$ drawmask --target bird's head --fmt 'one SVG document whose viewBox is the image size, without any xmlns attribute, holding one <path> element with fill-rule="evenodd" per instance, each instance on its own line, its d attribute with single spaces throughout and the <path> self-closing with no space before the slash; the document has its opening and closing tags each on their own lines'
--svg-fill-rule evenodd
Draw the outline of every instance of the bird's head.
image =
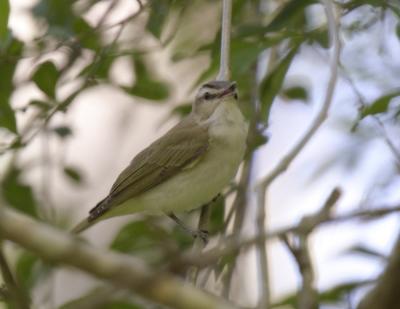
<svg viewBox="0 0 400 309">
<path fill-rule="evenodd" d="M 196 96 L 193 107 L 193 111 L 195 115 L 202 119 L 206 119 L 210 117 L 219 105 L 221 103 L 227 100 L 231 100 L 232 102 L 236 102 L 238 98 L 236 82 L 228 81 L 211 81 L 201 86 Z"/>
</svg>

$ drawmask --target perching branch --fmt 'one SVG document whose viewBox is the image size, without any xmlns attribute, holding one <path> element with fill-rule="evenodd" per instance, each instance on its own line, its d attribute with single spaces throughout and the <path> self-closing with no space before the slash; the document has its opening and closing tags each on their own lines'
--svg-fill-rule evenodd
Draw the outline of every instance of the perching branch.
<svg viewBox="0 0 400 309">
<path fill-rule="evenodd" d="M 215 80 L 229 80 L 230 76 L 229 62 L 230 58 L 230 40 L 231 26 L 232 4 L 232 0 L 223 0 L 222 18 L 221 33 L 221 46 L 220 61 L 220 65 L 219 72 Z"/>
<path fill-rule="evenodd" d="M 47 225 L 35 221 L 28 217 L 6 207 L 2 206 L 0 210 L 0 234 L 2 238 L 10 240 L 35 253 L 46 260 L 75 267 L 112 283 L 116 286 L 130 290 L 145 298 L 172 308 L 180 308 L 185 309 L 189 308 L 200 309 L 207 308 L 224 309 L 235 308 L 232 304 L 227 303 L 208 293 L 182 281 L 168 273 L 154 272 L 145 265 L 132 257 L 95 248 L 72 236 Z"/>
</svg>

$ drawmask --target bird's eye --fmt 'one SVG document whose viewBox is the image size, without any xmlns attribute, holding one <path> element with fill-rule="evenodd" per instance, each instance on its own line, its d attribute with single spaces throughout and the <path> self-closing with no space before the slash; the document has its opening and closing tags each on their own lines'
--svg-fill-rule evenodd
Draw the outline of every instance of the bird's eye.
<svg viewBox="0 0 400 309">
<path fill-rule="evenodd" d="M 212 96 L 211 95 L 209 92 L 207 92 L 204 94 L 204 98 L 207 100 L 211 99 Z"/>
</svg>

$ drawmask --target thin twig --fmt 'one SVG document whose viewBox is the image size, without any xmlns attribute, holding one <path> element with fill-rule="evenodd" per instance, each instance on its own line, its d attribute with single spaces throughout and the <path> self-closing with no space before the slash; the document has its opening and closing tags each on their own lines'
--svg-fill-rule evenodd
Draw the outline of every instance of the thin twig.
<svg viewBox="0 0 400 309">
<path fill-rule="evenodd" d="M 311 216 L 306 216 L 300 223 L 297 232 L 293 236 L 295 241 L 291 242 L 288 234 L 284 234 L 282 238 L 287 247 L 292 254 L 298 266 L 298 268 L 302 278 L 302 287 L 299 293 L 298 305 L 299 309 L 313 309 L 318 308 L 318 294 L 314 284 L 315 279 L 313 265 L 309 245 L 309 237 L 313 231 L 321 221 L 330 218 L 332 209 L 339 199 L 341 195 L 341 191 L 339 188 L 335 188 L 331 193 L 321 209 L 315 214 Z"/>
<path fill-rule="evenodd" d="M 230 50 L 230 40 L 231 26 L 232 4 L 232 0 L 223 0 L 222 18 L 221 35 L 221 46 L 220 61 L 220 65 L 219 72 L 216 79 L 219 80 L 229 80 L 230 76 L 229 62 Z"/>
<path fill-rule="evenodd" d="M 377 115 L 371 115 L 373 120 L 374 120 L 380 129 L 382 137 L 391 151 L 397 162 L 397 165 L 400 166 L 400 152 L 391 138 L 388 133 L 385 125 Z M 359 91 L 350 75 L 349 74 L 343 64 L 340 64 L 340 71 L 341 76 L 345 79 L 352 89 L 354 93 L 358 99 L 358 108 L 360 112 L 368 105 L 365 98 L 361 92 Z M 358 125 L 358 123 L 361 119 L 361 112 L 358 118 L 353 129 Z"/>
<path fill-rule="evenodd" d="M 330 79 L 327 88 L 324 102 L 320 110 L 317 114 L 311 125 L 304 135 L 284 157 L 280 161 L 271 172 L 260 180 L 256 186 L 257 196 L 257 208 L 259 213 L 257 218 L 258 230 L 259 232 L 264 229 L 265 219 L 266 200 L 267 190 L 270 184 L 289 167 L 292 162 L 311 139 L 321 126 L 327 117 L 328 111 L 331 105 L 334 91 L 337 79 L 337 69 L 340 57 L 339 25 L 335 16 L 333 4 L 330 0 L 321 0 L 325 8 L 329 29 L 331 45 L 333 46 L 333 56 L 330 65 Z M 268 306 L 268 301 L 266 298 L 265 291 L 261 291 L 261 296 L 258 308 L 264 308 Z M 263 271 L 264 275 L 268 273 L 268 267 L 266 262 L 260 261 L 261 271 Z M 260 259 L 266 259 L 267 255 L 266 250 L 259 250 Z M 261 278 L 265 289 L 265 282 L 266 278 Z M 260 242 L 258 246 L 262 246 Z"/>
<path fill-rule="evenodd" d="M 280 229 L 240 240 L 227 237 L 223 242 L 224 246 L 215 247 L 205 251 L 201 256 L 195 256 L 190 253 L 183 254 L 179 260 L 181 266 L 185 264 L 190 265 L 195 265 L 201 268 L 206 267 L 215 263 L 222 257 L 234 255 L 239 249 L 243 250 L 247 249 L 261 241 L 265 241 L 277 238 L 281 238 L 288 234 L 294 233 L 296 234 L 304 232 L 303 230 L 308 230 L 327 224 L 337 224 L 357 219 L 365 221 L 380 218 L 384 216 L 396 213 L 400 213 L 400 205 L 393 206 L 381 206 L 366 210 L 360 210 L 334 217 L 328 211 L 322 215 L 320 211 L 317 215 L 306 216 L 299 225 L 292 226 Z"/>
<path fill-rule="evenodd" d="M 304 148 L 327 118 L 328 112 L 331 105 L 337 80 L 339 59 L 340 59 L 340 54 L 339 27 L 338 22 L 334 15 L 334 8 L 332 2 L 329 0 L 322 0 L 325 7 L 329 28 L 330 37 L 333 48 L 333 54 L 330 66 L 330 71 L 331 73 L 326 92 L 324 102 L 320 110 L 317 114 L 311 125 L 304 135 L 295 145 L 280 161 L 272 171 L 258 182 L 257 186 L 257 190 L 265 191 L 271 182 L 285 171 L 297 156 Z"/>
</svg>

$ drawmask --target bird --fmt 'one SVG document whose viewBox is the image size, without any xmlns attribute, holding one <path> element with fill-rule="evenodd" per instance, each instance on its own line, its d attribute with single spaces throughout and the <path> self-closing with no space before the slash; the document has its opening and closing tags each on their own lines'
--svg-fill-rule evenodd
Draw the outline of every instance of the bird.
<svg viewBox="0 0 400 309">
<path fill-rule="evenodd" d="M 236 174 L 245 153 L 248 128 L 248 124 L 238 105 L 238 95 L 236 82 L 213 80 L 202 85 L 199 89 L 192 104 L 192 111 L 170 130 L 134 157 L 128 166 L 120 173 L 107 196 L 91 209 L 85 219 L 78 224 L 72 229 L 72 233 L 80 233 L 99 222 L 114 217 L 139 213 L 154 215 L 166 214 L 176 219 L 175 213 L 193 210 L 209 202 L 220 193 L 222 189 L 230 183 Z"/>
</svg>

